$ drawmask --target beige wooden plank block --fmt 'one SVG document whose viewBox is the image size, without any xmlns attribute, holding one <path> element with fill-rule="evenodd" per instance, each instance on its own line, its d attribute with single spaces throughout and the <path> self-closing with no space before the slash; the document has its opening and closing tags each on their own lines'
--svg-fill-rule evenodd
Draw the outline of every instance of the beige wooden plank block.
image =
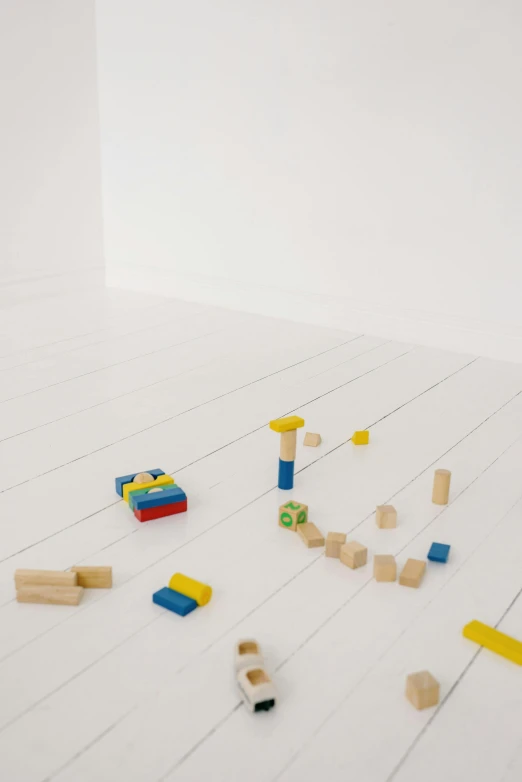
<svg viewBox="0 0 522 782">
<path fill-rule="evenodd" d="M 26 585 L 68 586 L 76 586 L 78 582 L 76 574 L 71 572 L 34 569 L 36 570 L 26 569 L 17 569 L 15 572 L 15 585 L 17 589 Z"/>
<path fill-rule="evenodd" d="M 25 603 L 53 604 L 60 605 L 78 605 L 81 599 L 83 592 L 83 587 L 75 586 L 59 586 L 37 585 L 23 585 L 17 591 L 17 601 Z"/>
<path fill-rule="evenodd" d="M 434 475 L 434 479 L 432 497 L 432 502 L 439 505 L 444 505 L 448 504 L 451 478 L 451 473 L 449 470 L 441 469 L 436 469 Z"/>
<path fill-rule="evenodd" d="M 327 557 L 340 558 L 340 553 L 341 547 L 345 544 L 346 540 L 346 534 L 344 533 L 329 532 L 326 539 L 326 547 L 325 554 Z"/>
<path fill-rule="evenodd" d="M 356 569 L 363 566 L 367 563 L 367 555 L 368 551 L 366 547 L 356 541 L 352 541 L 341 546 L 340 555 L 340 561 L 352 569 Z"/>
<path fill-rule="evenodd" d="M 322 441 L 321 435 L 317 433 L 312 433 L 306 432 L 303 443 L 304 446 L 316 447 L 320 445 Z"/>
<path fill-rule="evenodd" d="M 406 696 L 416 709 L 420 710 L 434 706 L 439 703 L 440 687 L 439 682 L 427 671 L 423 671 L 408 675 L 406 682 Z"/>
<path fill-rule="evenodd" d="M 424 561 L 412 559 L 408 559 L 400 575 L 399 582 L 402 585 L 414 588 L 418 588 L 419 587 L 425 572 L 426 566 L 426 562 Z"/>
<path fill-rule="evenodd" d="M 315 524 L 308 522 L 297 525 L 297 531 L 300 536 L 307 547 L 311 548 L 323 546 L 325 543 L 324 537 Z"/>
<path fill-rule="evenodd" d="M 284 461 L 295 461 L 296 455 L 297 431 L 296 429 L 281 433 L 280 450 L 280 459 Z"/>
<path fill-rule="evenodd" d="M 382 505 L 376 507 L 376 522 L 378 527 L 384 529 L 389 529 L 397 527 L 397 512 L 393 505 Z"/>
<path fill-rule="evenodd" d="M 71 568 L 71 572 L 76 573 L 78 581 L 78 585 L 85 588 L 112 588 L 112 567 L 108 566 L 76 566 Z"/>
<path fill-rule="evenodd" d="M 397 571 L 395 557 L 392 555 L 374 555 L 374 577 L 377 582 L 396 582 Z"/>
</svg>

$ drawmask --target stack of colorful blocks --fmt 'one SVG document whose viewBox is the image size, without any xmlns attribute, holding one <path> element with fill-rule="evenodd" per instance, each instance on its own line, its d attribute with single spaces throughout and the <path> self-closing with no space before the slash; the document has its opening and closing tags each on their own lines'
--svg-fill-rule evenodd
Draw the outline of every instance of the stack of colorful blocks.
<svg viewBox="0 0 522 782">
<path fill-rule="evenodd" d="M 181 616 L 185 616 L 199 606 L 205 605 L 210 601 L 212 594 L 212 588 L 209 586 L 184 575 L 180 573 L 176 573 L 171 578 L 169 582 L 169 586 L 164 588 L 153 594 L 153 602 L 160 606 L 176 613 Z"/>
<path fill-rule="evenodd" d="M 128 504 L 135 516 L 140 522 L 144 522 L 163 517 L 187 511 L 187 497 L 181 488 L 175 485 L 174 479 L 159 469 L 153 469 L 145 472 L 119 477 L 115 481 L 116 491 Z"/>
</svg>

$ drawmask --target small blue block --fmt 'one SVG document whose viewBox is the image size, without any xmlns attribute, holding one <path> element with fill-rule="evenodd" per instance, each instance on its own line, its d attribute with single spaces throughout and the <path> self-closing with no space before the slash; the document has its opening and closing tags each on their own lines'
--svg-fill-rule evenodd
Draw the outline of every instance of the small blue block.
<svg viewBox="0 0 522 782">
<path fill-rule="evenodd" d="M 167 587 L 165 587 L 153 594 L 153 602 L 158 605 L 176 613 L 181 616 L 185 616 L 197 608 L 197 601 Z"/>
<path fill-rule="evenodd" d="M 289 462 L 279 459 L 279 468 L 278 487 L 281 489 L 288 490 L 293 488 L 294 480 L 294 461 L 289 461 Z"/>
<path fill-rule="evenodd" d="M 135 474 L 125 476 L 117 477 L 115 480 L 115 485 L 116 491 L 119 496 L 123 497 L 123 486 L 128 483 L 132 482 L 134 478 L 138 473 L 133 473 Z M 163 470 L 157 469 L 151 470 L 144 470 L 140 472 L 146 472 L 150 474 L 155 478 L 165 474 Z"/>
<path fill-rule="evenodd" d="M 428 560 L 442 563 L 446 563 L 448 559 L 450 549 L 450 545 L 433 542 L 431 546 L 428 555 Z"/>
<path fill-rule="evenodd" d="M 133 509 L 138 510 L 143 510 L 149 508 L 157 507 L 178 502 L 184 502 L 187 498 L 185 493 L 180 487 L 176 486 L 171 487 L 167 485 L 161 492 L 145 493 L 133 498 Z"/>
</svg>

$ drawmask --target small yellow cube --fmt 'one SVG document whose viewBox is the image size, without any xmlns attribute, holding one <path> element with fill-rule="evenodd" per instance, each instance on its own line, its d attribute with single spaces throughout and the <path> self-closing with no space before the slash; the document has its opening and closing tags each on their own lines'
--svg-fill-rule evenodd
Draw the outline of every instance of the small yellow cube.
<svg viewBox="0 0 522 782">
<path fill-rule="evenodd" d="M 351 439 L 354 445 L 365 445 L 369 444 L 369 434 L 370 434 L 368 430 L 364 430 L 362 431 L 355 431 Z"/>
</svg>

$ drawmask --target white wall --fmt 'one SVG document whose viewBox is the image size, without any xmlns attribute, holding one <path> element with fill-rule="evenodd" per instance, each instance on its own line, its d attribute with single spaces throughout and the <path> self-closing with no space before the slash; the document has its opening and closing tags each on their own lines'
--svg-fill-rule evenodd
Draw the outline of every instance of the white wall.
<svg viewBox="0 0 522 782">
<path fill-rule="evenodd" d="M 103 263 L 100 164 L 96 61 L 94 0 L 0 0 L 0 282 L 59 275 L 71 271 L 101 269 Z"/>
<path fill-rule="evenodd" d="M 514 0 L 173 0 L 103 0 L 97 11 L 108 284 L 165 292 L 298 319 L 304 319 L 522 360 L 522 81 L 522 4 Z"/>
</svg>

